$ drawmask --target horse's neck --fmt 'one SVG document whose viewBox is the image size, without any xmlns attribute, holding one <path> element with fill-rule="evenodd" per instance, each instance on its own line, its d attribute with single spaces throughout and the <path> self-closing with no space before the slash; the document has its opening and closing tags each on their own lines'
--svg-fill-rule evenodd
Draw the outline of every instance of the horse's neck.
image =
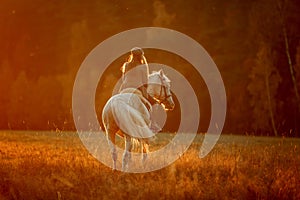
<svg viewBox="0 0 300 200">
<path fill-rule="evenodd" d="M 161 85 L 161 81 L 160 81 L 159 77 L 151 76 L 153 77 L 149 76 L 148 85 L 152 84 L 153 85 Z M 153 105 L 157 103 L 157 101 L 152 97 L 156 95 L 152 94 L 152 95 L 148 93 L 148 100 L 152 106 Z"/>
<path fill-rule="evenodd" d="M 153 105 L 157 103 L 157 101 L 150 95 L 149 94 L 147 99 L 151 105 Z"/>
</svg>

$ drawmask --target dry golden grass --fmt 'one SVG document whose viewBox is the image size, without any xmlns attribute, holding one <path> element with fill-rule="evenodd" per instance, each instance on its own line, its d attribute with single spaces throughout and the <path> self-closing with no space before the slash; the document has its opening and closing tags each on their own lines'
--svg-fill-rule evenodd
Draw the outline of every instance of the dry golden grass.
<svg viewBox="0 0 300 200">
<path fill-rule="evenodd" d="M 198 136 L 193 144 L 187 152 L 173 164 L 163 169 L 153 172 L 142 174 L 130 174 L 119 172 L 113 172 L 107 167 L 100 163 L 88 153 L 75 133 L 35 132 L 0 132 L 0 199 L 300 199 L 300 139 L 235 136 L 223 135 L 214 149 L 205 159 L 199 159 L 198 154 L 201 143 L 202 136 Z"/>
</svg>

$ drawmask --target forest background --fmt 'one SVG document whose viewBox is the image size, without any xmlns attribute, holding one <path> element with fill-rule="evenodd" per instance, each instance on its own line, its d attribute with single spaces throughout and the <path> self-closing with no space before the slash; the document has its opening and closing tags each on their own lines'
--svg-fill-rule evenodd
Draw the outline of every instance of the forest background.
<svg viewBox="0 0 300 200">
<path fill-rule="evenodd" d="M 295 0 L 256 0 L 252 1 L 236 0 L 223 1 L 219 0 L 191 0 L 139 1 L 95 0 L 85 1 L 77 0 L 71 1 L 63 0 L 57 1 L 25 0 L 2 0 L 0 8 L 0 111 L 0 129 L 27 130 L 75 130 L 72 115 L 72 90 L 77 71 L 84 59 L 92 49 L 104 40 L 115 34 L 130 29 L 149 26 L 163 27 L 173 29 L 188 35 L 204 47 L 216 63 L 224 81 L 228 102 L 225 126 L 223 132 L 227 133 L 240 134 L 300 136 L 300 45 L 299 41 L 300 31 L 300 4 Z M 206 132 L 210 116 L 210 101 L 208 91 L 199 74 L 193 73 L 193 68 L 183 59 L 169 52 L 145 49 L 148 62 L 162 63 L 175 68 L 190 81 L 198 97 L 201 114 L 198 132 Z M 119 68 L 129 54 L 125 54 L 113 62 L 99 82 L 96 97 L 96 110 L 101 114 L 101 108 L 111 94 L 112 87 L 121 75 Z M 177 131 L 174 122 L 178 120 L 178 109 L 168 115 L 168 120 L 163 131 Z"/>
</svg>

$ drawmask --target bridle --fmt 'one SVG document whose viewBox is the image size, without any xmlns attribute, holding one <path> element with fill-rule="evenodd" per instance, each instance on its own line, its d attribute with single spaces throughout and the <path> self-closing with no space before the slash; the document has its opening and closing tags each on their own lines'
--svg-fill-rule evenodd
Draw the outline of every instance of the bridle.
<svg viewBox="0 0 300 200">
<path fill-rule="evenodd" d="M 165 104 L 168 98 L 172 97 L 172 96 L 171 92 L 170 94 L 167 94 L 167 90 L 165 85 L 164 84 L 163 79 L 160 75 L 160 80 L 161 82 L 160 87 L 161 85 L 160 90 L 160 94 L 158 98 L 154 98 L 156 99 L 156 102 L 157 100 L 159 104 Z M 162 94 L 164 91 L 164 95 Z"/>
</svg>

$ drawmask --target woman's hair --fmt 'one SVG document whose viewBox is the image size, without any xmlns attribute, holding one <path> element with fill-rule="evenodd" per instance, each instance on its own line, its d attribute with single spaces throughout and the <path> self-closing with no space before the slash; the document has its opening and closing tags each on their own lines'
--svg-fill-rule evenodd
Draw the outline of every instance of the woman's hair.
<svg viewBox="0 0 300 200">
<path fill-rule="evenodd" d="M 131 54 L 129 56 L 127 60 L 127 63 L 138 62 L 142 64 L 144 64 L 148 65 L 147 61 L 144 55 L 144 53 L 142 49 L 138 47 L 133 47 L 135 48 L 131 49 Z M 124 63 L 122 67 L 119 69 L 123 72 L 121 73 L 125 73 L 126 69 L 126 63 Z"/>
<path fill-rule="evenodd" d="M 135 47 L 131 49 L 131 53 L 128 59 L 128 62 L 137 62 L 135 61 L 142 63 L 140 64 L 144 64 L 147 63 L 144 55 L 144 51 L 140 48 L 139 47 Z"/>
<path fill-rule="evenodd" d="M 147 64 L 147 61 L 144 55 L 138 56 L 131 54 L 130 54 L 127 60 L 127 62 L 133 62 L 138 61 L 142 64 Z"/>
</svg>

